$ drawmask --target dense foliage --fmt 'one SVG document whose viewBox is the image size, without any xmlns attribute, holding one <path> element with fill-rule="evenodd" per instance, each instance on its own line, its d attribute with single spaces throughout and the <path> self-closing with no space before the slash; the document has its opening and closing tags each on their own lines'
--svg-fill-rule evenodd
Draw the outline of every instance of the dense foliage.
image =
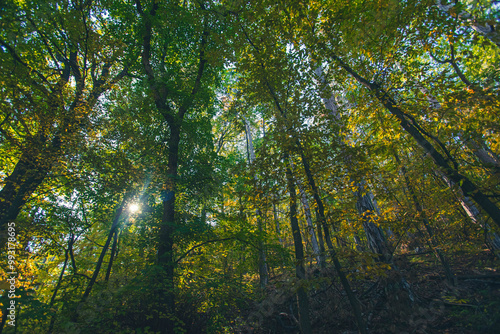
<svg viewBox="0 0 500 334">
<path fill-rule="evenodd" d="M 497 268 L 500 252 L 500 2 L 491 0 L 436 1 L 364 0 L 341 1 L 143 0 L 4 0 L 0 7 L 0 263 L 0 333 L 324 333 L 357 331 L 361 333 L 493 333 L 500 323 Z"/>
</svg>

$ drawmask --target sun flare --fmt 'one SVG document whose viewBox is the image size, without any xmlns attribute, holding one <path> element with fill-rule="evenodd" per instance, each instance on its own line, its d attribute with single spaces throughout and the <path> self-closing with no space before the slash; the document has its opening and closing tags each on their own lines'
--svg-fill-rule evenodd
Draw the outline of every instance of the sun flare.
<svg viewBox="0 0 500 334">
<path fill-rule="evenodd" d="M 135 213 L 135 212 L 139 211 L 140 207 L 138 204 L 134 203 L 129 206 L 129 210 L 131 213 Z"/>
</svg>

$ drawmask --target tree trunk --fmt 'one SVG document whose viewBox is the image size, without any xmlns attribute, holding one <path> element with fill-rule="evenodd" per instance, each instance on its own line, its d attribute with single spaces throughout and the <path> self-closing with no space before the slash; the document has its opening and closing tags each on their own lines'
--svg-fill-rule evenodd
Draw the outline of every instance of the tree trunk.
<svg viewBox="0 0 500 334">
<path fill-rule="evenodd" d="M 486 236 L 486 243 L 489 248 L 500 258 L 500 238 L 497 233 L 493 232 L 489 224 L 484 221 L 480 212 L 474 204 L 469 197 L 465 196 L 459 187 L 458 187 L 448 178 L 442 173 L 436 170 L 436 173 L 448 186 L 450 188 L 454 191 L 458 201 L 472 222 L 480 226 L 485 230 Z"/>
<path fill-rule="evenodd" d="M 37 154 L 33 156 L 29 153 L 23 152 L 13 171 L 5 180 L 5 184 L 0 193 L 0 248 L 5 248 L 7 236 L 7 227 L 8 223 L 16 219 L 21 209 L 32 194 L 41 184 L 49 172 L 52 165 L 51 159 Z"/>
<path fill-rule="evenodd" d="M 485 230 L 487 246 L 491 249 L 493 253 L 500 257 L 500 237 L 494 232 L 491 233 L 491 227 L 483 221 L 481 213 L 475 206 L 469 197 L 465 196 L 459 188 L 456 192 L 457 199 L 462 207 L 473 223 L 477 224 Z M 499 158 L 488 148 L 477 132 L 473 131 L 473 138 L 463 140 L 465 144 L 479 160 L 490 172 L 495 178 L 500 170 Z M 429 102 L 431 108 L 436 109 L 440 109 L 441 105 L 434 96 L 427 91 L 424 87 L 421 87 L 422 92 L 425 94 Z M 434 171 L 445 183 L 451 190 L 455 192 L 456 187 L 453 181 L 440 171 Z M 463 76 L 459 70 L 457 72 Z M 397 156 L 394 157 L 398 160 Z"/>
<path fill-rule="evenodd" d="M 113 236 L 113 243 L 111 249 L 110 257 L 106 273 L 105 278 L 105 282 L 108 282 L 110 277 L 111 271 L 116 253 L 117 252 L 118 236 L 118 230 L 116 230 Z"/>
<path fill-rule="evenodd" d="M 311 213 L 307 197 L 302 185 L 299 180 L 297 183 L 300 193 L 300 197 L 304 211 L 308 228 L 308 231 L 311 236 L 311 244 L 313 249 L 313 253 L 320 267 L 323 268 L 325 267 L 324 249 L 324 245 L 321 245 L 324 251 L 321 251 L 316 236 L 315 230 L 313 226 Z"/>
<path fill-rule="evenodd" d="M 273 210 L 273 216 L 275 223 L 277 236 L 280 243 L 281 244 L 283 244 L 283 240 L 281 237 L 281 233 L 279 219 L 278 214 L 277 216 L 276 204 L 273 202 L 272 206 Z"/>
<path fill-rule="evenodd" d="M 373 253 L 378 254 L 381 260 L 385 262 L 390 261 L 391 255 L 386 239 L 382 231 L 374 222 L 376 219 L 376 209 L 373 201 L 371 192 L 365 193 L 364 185 L 364 181 L 357 183 L 357 192 L 356 190 L 357 199 L 356 208 L 363 221 L 363 225 L 367 238 L 369 248 Z"/>
<path fill-rule="evenodd" d="M 307 334 L 312 333 L 309 312 L 310 312 L 309 303 L 306 290 L 302 282 L 306 278 L 304 264 L 304 253 L 301 235 L 297 217 L 297 198 L 294 179 L 290 166 L 289 157 L 288 153 L 285 153 L 284 157 L 284 161 L 286 165 L 286 175 L 289 193 L 290 221 L 294 243 L 296 264 L 295 266 L 296 276 L 299 281 L 298 284 L 297 294 L 298 302 L 300 327 L 303 334 Z"/>
<path fill-rule="evenodd" d="M 361 180 L 357 185 L 356 195 L 357 199 L 356 208 L 363 221 L 363 227 L 367 238 L 369 249 L 374 253 L 379 255 L 380 260 L 388 261 L 390 257 L 390 253 L 385 236 L 383 234 L 382 230 L 374 223 L 378 210 L 374 201 L 373 195 L 370 191 L 365 189 L 365 181 Z M 326 90 L 327 86 L 323 73 L 322 66 L 317 66 L 315 70 L 315 74 L 321 84 L 324 88 L 320 90 L 323 102 L 325 106 L 329 111 L 330 115 L 333 119 L 335 125 L 341 127 L 340 120 L 341 119 L 338 106 L 335 98 L 333 94 Z M 349 171 L 352 172 L 352 163 L 350 157 L 344 157 L 344 164 Z M 342 137 L 340 140 L 344 140 Z"/>
<path fill-rule="evenodd" d="M 174 328 L 175 308 L 174 277 L 175 274 L 173 250 L 174 243 L 173 236 L 175 229 L 175 206 L 178 172 L 178 158 L 180 138 L 180 125 L 170 127 L 171 132 L 168 144 L 168 163 L 165 184 L 162 192 L 163 212 L 159 233 L 159 238 L 157 258 L 158 264 L 162 270 L 157 292 L 159 300 L 158 321 L 156 330 L 162 333 L 173 333 Z"/>
<path fill-rule="evenodd" d="M 128 195 L 126 193 L 123 198 L 122 202 L 119 206 L 115 214 L 109 233 L 98 260 L 93 274 L 81 299 L 80 304 L 84 303 L 86 301 L 90 294 L 99 274 L 101 266 L 102 266 L 104 259 L 106 253 L 112 238 L 118 227 L 120 219 L 126 203 L 128 199 Z"/>
<path fill-rule="evenodd" d="M 257 225 L 259 232 L 261 235 L 259 238 L 259 265 L 259 273 L 260 285 L 263 289 L 268 283 L 268 269 L 267 265 L 265 249 L 265 245 L 262 239 L 263 235 L 265 234 L 263 226 L 261 211 L 257 208 L 255 211 L 257 221 Z M 247 147 L 248 161 L 251 167 L 255 160 L 255 154 L 250 124 L 248 120 L 245 116 L 242 116 L 244 120 Z M 257 181 L 257 177 L 254 173 L 254 189 L 256 189 Z"/>
<path fill-rule="evenodd" d="M 69 260 L 69 255 L 71 247 L 72 249 L 72 245 L 74 242 L 74 235 L 71 235 L 70 239 L 68 242 L 68 247 L 65 251 L 65 260 L 59 276 L 59 278 L 49 303 L 49 307 L 50 311 L 53 308 L 55 301 L 56 298 L 61 285 L 62 280 Z M 52 315 L 48 330 L 48 334 L 52 333 L 56 318 L 57 312 L 56 313 Z"/>
<path fill-rule="evenodd" d="M 363 319 L 359 303 L 351 288 L 348 280 L 342 269 L 340 262 L 339 262 L 331 239 L 329 230 L 325 220 L 324 207 L 320 197 L 318 189 L 316 186 L 314 178 L 310 169 L 309 164 L 301 148 L 300 149 L 301 156 L 305 172 L 316 201 L 319 219 L 323 228 L 325 240 L 328 247 L 330 256 L 334 264 L 334 267 L 338 275 L 345 292 L 349 300 L 355 316 L 356 322 L 359 330 L 361 334 L 369 333 Z"/>
<path fill-rule="evenodd" d="M 334 266 L 339 277 L 353 309 L 353 310 L 360 333 L 364 334 L 369 332 L 368 331 L 363 321 L 359 304 L 354 294 L 338 260 L 331 240 L 324 213 L 324 207 L 312 175 L 309 164 L 305 155 L 299 139 L 296 133 L 291 129 L 283 129 L 288 133 L 290 133 L 300 153 L 301 158 L 307 178 L 313 192 L 313 196 L 316 201 L 320 225 L 323 227 L 325 240 L 329 249 L 329 252 L 334 264 Z M 276 107 L 279 112 L 281 117 L 286 121 L 286 115 L 272 86 L 264 75 L 263 80 L 265 85 L 268 89 L 268 92 L 273 100 Z M 265 71 L 265 66 L 261 63 L 260 65 Z M 287 161 L 289 155 L 286 153 Z"/>
</svg>

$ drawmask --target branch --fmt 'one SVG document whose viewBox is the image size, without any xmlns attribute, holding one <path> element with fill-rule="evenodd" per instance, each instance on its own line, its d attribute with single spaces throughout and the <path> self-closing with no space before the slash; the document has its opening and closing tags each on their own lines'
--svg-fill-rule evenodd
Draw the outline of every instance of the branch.
<svg viewBox="0 0 500 334">
<path fill-rule="evenodd" d="M 205 69 L 205 65 L 207 61 L 205 57 L 205 48 L 208 42 L 207 41 L 209 33 L 208 24 L 205 22 L 201 40 L 200 45 L 199 62 L 198 67 L 198 71 L 196 79 L 192 89 L 190 98 L 186 99 L 182 106 L 180 108 L 178 114 L 178 119 L 181 121 L 192 103 L 193 97 L 197 94 L 200 89 L 201 85 L 201 80 Z"/>
<path fill-rule="evenodd" d="M 234 237 L 227 237 L 229 238 L 215 239 L 209 240 L 195 246 L 194 246 L 191 248 L 177 259 L 174 263 L 177 264 L 194 250 L 206 244 L 221 241 L 228 241 L 226 240 L 237 239 Z"/>
</svg>

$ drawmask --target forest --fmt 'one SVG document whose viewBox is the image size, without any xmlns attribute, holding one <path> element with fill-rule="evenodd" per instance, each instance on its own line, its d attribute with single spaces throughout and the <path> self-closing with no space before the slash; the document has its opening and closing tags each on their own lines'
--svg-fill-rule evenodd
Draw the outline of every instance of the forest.
<svg viewBox="0 0 500 334">
<path fill-rule="evenodd" d="M 0 9 L 0 333 L 195 333 L 342 333 L 498 333 L 500 321 L 500 0 L 1 0 Z"/>
</svg>

